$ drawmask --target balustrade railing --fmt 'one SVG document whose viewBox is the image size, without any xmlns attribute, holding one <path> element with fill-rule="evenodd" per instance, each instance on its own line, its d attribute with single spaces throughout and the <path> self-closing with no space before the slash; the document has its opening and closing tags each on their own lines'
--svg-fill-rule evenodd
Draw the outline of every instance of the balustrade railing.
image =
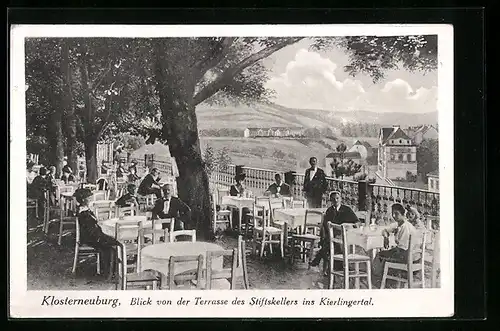
<svg viewBox="0 0 500 331">
<path fill-rule="evenodd" d="M 343 202 L 348 205 L 354 210 L 367 210 L 383 217 L 389 218 L 390 208 L 391 204 L 395 202 L 399 202 L 406 206 L 415 206 L 421 215 L 439 216 L 439 193 L 424 190 L 393 186 L 386 186 L 373 184 L 363 181 L 356 181 L 327 177 L 328 188 L 323 200 L 323 204 L 327 206 L 328 193 L 335 190 L 342 193 Z M 284 179 L 284 173 L 266 169 L 243 167 L 243 171 L 246 175 L 245 186 L 252 191 L 256 195 L 261 195 L 274 181 L 274 175 L 279 172 Z M 210 182 L 212 187 L 228 187 L 234 183 L 234 177 L 236 173 L 236 166 L 230 165 L 225 170 L 219 169 L 213 172 L 210 177 Z M 294 181 L 291 187 L 292 193 L 294 197 L 303 197 L 303 192 L 304 174 L 294 174 Z"/>
</svg>

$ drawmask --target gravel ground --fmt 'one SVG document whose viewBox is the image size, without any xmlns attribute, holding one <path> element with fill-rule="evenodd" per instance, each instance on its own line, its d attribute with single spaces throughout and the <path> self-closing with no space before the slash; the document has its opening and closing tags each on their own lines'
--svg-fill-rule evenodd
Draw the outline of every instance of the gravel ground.
<svg viewBox="0 0 500 331">
<path fill-rule="evenodd" d="M 74 238 L 72 234 L 63 237 L 63 242 L 61 246 L 57 246 L 57 238 L 56 234 L 59 225 L 52 223 L 50 229 L 48 238 L 39 230 L 28 230 L 27 290 L 105 290 L 114 289 L 114 283 L 107 280 L 102 276 L 96 275 L 95 260 L 90 259 L 79 264 L 75 276 L 71 272 L 72 263 L 74 254 Z M 327 278 L 322 276 L 318 268 L 308 269 L 304 263 L 298 262 L 293 265 L 284 261 L 278 256 L 266 256 L 262 259 L 248 256 L 247 261 L 250 289 L 321 289 L 326 288 Z M 235 236 L 225 235 L 215 242 L 226 249 L 231 249 L 237 247 L 237 240 Z M 342 289 L 340 278 L 334 287 Z M 241 282 L 237 288 L 243 288 Z"/>
</svg>

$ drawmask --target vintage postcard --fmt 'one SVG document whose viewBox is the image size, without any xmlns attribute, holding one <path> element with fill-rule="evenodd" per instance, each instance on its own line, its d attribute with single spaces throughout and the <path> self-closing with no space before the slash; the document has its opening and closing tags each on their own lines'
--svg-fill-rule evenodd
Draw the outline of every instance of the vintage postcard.
<svg viewBox="0 0 500 331">
<path fill-rule="evenodd" d="M 318 318 L 393 317 L 442 317 L 454 315 L 453 55 L 453 27 L 449 25 L 398 25 L 105 25 L 17 25 L 11 27 L 10 70 L 10 316 L 30 318 L 59 317 L 153 317 L 164 318 L 273 317 Z"/>
</svg>

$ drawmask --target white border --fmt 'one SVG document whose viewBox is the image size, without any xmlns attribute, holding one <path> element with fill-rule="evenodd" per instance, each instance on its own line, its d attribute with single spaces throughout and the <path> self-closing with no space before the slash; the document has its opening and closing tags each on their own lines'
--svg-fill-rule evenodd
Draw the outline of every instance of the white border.
<svg viewBox="0 0 500 331">
<path fill-rule="evenodd" d="M 453 245 L 454 239 L 453 122 L 453 27 L 449 25 L 370 24 L 366 25 L 197 25 L 150 25 L 19 25 L 11 27 L 10 126 L 11 151 L 10 168 L 10 313 L 12 317 L 174 317 L 289 317 L 298 318 L 373 317 L 445 317 L 454 315 Z M 144 37 L 233 36 L 300 36 L 403 35 L 408 34 L 438 34 L 438 102 L 440 167 L 441 263 L 441 289 L 361 290 L 267 290 L 235 291 L 87 291 L 27 291 L 26 215 L 25 200 L 26 185 L 25 176 L 26 142 L 24 71 L 24 37 Z M 300 301 L 298 306 L 268 306 L 261 308 L 249 305 L 207 306 L 176 306 L 176 302 L 180 297 L 192 299 L 199 295 L 206 299 L 228 299 L 229 303 L 237 297 L 248 302 L 251 297 L 279 298 L 286 295 L 287 299 Z M 120 298 L 121 306 L 117 308 L 102 306 L 40 306 L 44 295 L 54 295 L 58 297 L 92 298 L 98 295 L 102 298 Z M 351 308 L 334 306 L 301 306 L 303 297 L 318 302 L 322 296 L 334 299 L 355 300 L 372 297 L 373 306 L 355 306 Z M 150 297 L 155 301 L 169 299 L 173 301 L 173 306 L 128 306 L 131 297 Z"/>
</svg>

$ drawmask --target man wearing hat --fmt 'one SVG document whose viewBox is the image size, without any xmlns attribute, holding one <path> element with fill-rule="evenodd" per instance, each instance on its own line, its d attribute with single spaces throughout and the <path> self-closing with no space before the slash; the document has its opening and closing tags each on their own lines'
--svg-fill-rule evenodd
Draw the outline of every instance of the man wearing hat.
<svg viewBox="0 0 500 331">
<path fill-rule="evenodd" d="M 321 239 L 320 244 L 321 248 L 314 259 L 310 262 L 311 266 L 318 266 L 322 258 L 326 258 L 329 247 L 329 230 L 328 223 L 341 224 L 349 223 L 352 224 L 356 224 L 359 220 L 351 208 L 343 204 L 342 203 L 341 193 L 337 191 L 330 192 L 329 199 L 332 205 L 326 210 L 321 230 Z M 342 250 L 340 245 L 336 245 L 335 250 L 340 252 Z"/>
<path fill-rule="evenodd" d="M 170 218 L 174 218 L 175 221 L 174 226 L 174 230 L 180 230 L 184 229 L 186 224 L 190 224 L 191 218 L 191 210 L 189 206 L 177 197 L 172 196 L 172 191 L 171 184 L 167 183 L 162 186 L 163 195 L 160 199 L 156 200 L 155 205 L 152 210 L 153 218 L 158 218 L 163 219 Z M 166 228 L 167 224 L 163 224 L 163 228 Z"/>
<path fill-rule="evenodd" d="M 115 253 L 115 247 L 119 245 L 119 242 L 114 238 L 103 233 L 101 228 L 98 223 L 97 218 L 93 212 L 89 209 L 89 205 L 92 195 L 91 189 L 80 188 L 75 191 L 74 196 L 79 206 L 77 215 L 79 224 L 80 234 L 80 243 L 91 246 L 100 251 L 101 255 L 101 266 L 103 270 L 106 270 L 112 260 Z M 113 270 L 108 270 L 109 276 L 112 275 Z"/>
</svg>

